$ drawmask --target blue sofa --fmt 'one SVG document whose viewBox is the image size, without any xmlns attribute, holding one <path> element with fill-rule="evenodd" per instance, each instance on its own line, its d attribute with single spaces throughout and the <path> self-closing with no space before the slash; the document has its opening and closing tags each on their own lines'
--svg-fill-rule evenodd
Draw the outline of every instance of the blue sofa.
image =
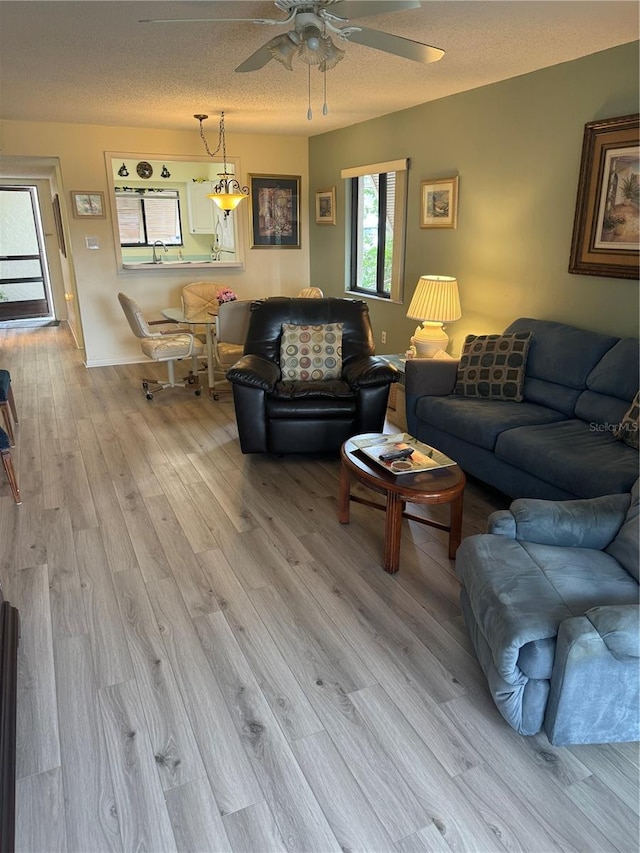
<svg viewBox="0 0 640 853">
<path fill-rule="evenodd" d="M 523 402 L 453 396 L 458 364 L 456 360 L 413 359 L 406 362 L 406 408 L 408 432 L 452 457 L 467 472 L 513 498 L 522 497 L 563 500 L 629 492 L 638 474 L 638 451 L 613 436 L 612 428 L 622 420 L 640 386 L 638 338 L 618 338 L 554 322 L 520 317 L 507 328 L 504 334 L 528 331 L 533 332 L 526 363 Z"/>
<path fill-rule="evenodd" d="M 618 494 L 586 500 L 560 502 L 518 498 L 509 508 L 490 515 L 487 534 L 466 537 L 457 552 L 456 569 L 462 583 L 461 602 L 464 618 L 494 701 L 506 721 L 520 734 L 533 735 L 543 728 L 553 744 L 599 743 L 640 739 L 640 616 L 638 576 L 639 484 L 637 480 L 631 494 Z"/>
</svg>

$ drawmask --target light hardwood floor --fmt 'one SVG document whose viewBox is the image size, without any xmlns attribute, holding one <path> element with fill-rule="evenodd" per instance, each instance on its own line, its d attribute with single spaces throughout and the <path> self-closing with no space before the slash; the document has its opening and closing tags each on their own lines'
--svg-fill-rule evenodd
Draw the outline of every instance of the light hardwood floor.
<svg viewBox="0 0 640 853">
<path fill-rule="evenodd" d="M 21 420 L 14 455 L 24 504 L 15 508 L 6 481 L 0 480 L 0 574 L 6 595 L 20 611 L 17 783 L 17 849 L 21 851 L 271 851 L 424 853 L 428 851 L 622 851 L 638 850 L 638 745 L 632 744 L 554 748 L 544 736 L 521 738 L 503 722 L 490 700 L 459 614 L 457 583 L 441 532 L 413 523 L 404 527 L 400 573 L 392 577 L 381 571 L 383 515 L 355 504 L 348 527 L 337 524 L 338 463 L 335 459 L 275 458 L 240 454 L 231 397 L 215 402 L 178 390 L 163 391 L 149 404 L 136 380 L 150 365 L 86 369 L 66 327 L 0 331 L 0 366 L 10 369 Z M 466 492 L 464 535 L 482 531 L 488 513 L 506 501 L 473 482 Z"/>
</svg>

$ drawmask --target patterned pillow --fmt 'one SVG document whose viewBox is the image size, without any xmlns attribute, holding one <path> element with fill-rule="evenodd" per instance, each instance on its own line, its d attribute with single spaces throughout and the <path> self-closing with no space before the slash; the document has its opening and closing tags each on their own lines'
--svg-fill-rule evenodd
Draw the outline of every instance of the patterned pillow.
<svg viewBox="0 0 640 853">
<path fill-rule="evenodd" d="M 527 355 L 531 339 L 531 331 L 504 335 L 468 335 L 465 340 L 458 369 L 456 385 L 453 393 L 461 396 L 520 402 L 523 398 L 523 387 Z"/>
<path fill-rule="evenodd" d="M 639 449 L 640 429 L 640 424 L 639 420 L 640 412 L 640 390 L 636 394 L 629 408 L 618 425 L 613 429 L 613 435 L 635 449 Z"/>
<path fill-rule="evenodd" d="M 280 360 L 283 381 L 318 380 L 339 379 L 342 372 L 342 322 L 323 325 L 284 325 L 281 343 Z"/>
</svg>

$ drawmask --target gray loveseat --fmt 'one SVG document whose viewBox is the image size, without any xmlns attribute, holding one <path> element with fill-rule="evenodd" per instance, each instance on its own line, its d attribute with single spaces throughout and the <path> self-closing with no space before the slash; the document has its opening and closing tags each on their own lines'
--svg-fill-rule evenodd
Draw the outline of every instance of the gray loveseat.
<svg viewBox="0 0 640 853">
<path fill-rule="evenodd" d="M 594 743 L 637 740 L 640 736 L 640 615 L 638 577 L 639 488 L 637 480 L 631 494 L 618 494 L 586 500 L 568 501 L 515 500 L 509 509 L 492 513 L 487 534 L 467 537 L 457 551 L 456 570 L 462 583 L 461 602 L 464 618 L 495 703 L 505 719 L 519 734 L 532 735 L 544 728 L 552 744 Z"/>
<path fill-rule="evenodd" d="M 414 359 L 406 362 L 406 403 L 408 432 L 452 457 L 467 472 L 510 496 L 563 500 L 629 492 L 638 474 L 638 451 L 613 436 L 612 427 L 621 421 L 639 388 L 639 340 L 595 333 L 556 322 L 522 318 L 512 323 L 504 333 L 532 331 L 525 373 L 523 402 L 514 402 L 453 396 L 458 362 L 454 360 Z"/>
</svg>

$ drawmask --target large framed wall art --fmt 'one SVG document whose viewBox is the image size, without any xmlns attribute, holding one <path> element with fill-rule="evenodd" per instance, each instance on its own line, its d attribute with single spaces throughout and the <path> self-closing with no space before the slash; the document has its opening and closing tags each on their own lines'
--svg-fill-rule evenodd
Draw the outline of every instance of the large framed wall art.
<svg viewBox="0 0 640 853">
<path fill-rule="evenodd" d="M 248 175 L 251 197 L 251 220 L 252 248 L 300 248 L 300 176 L 288 176 Z"/>
<path fill-rule="evenodd" d="M 569 268 L 569 273 L 636 279 L 639 273 L 640 226 L 639 221 L 640 195 L 640 147 L 639 114 L 591 122 L 585 126 Z"/>
</svg>

